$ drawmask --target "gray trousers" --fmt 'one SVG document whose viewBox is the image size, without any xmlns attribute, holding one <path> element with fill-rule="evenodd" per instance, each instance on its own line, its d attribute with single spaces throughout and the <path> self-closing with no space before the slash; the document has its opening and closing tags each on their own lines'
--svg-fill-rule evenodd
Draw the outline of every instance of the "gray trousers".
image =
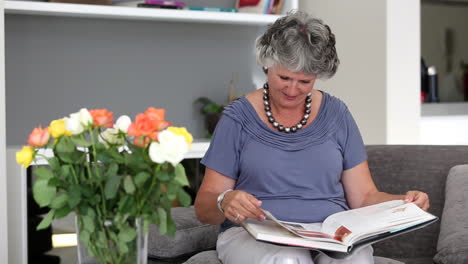
<svg viewBox="0 0 468 264">
<path fill-rule="evenodd" d="M 217 246 L 218 258 L 225 264 L 253 263 L 258 264 L 265 264 L 269 263 L 276 264 L 374 264 L 373 253 L 373 249 L 371 246 L 365 247 L 354 253 L 348 258 L 343 260 L 333 259 L 322 253 L 312 258 L 311 252 L 306 249 L 290 247 L 284 247 L 272 244 L 265 243 L 257 241 L 241 227 L 233 227 L 219 234 L 217 242 Z"/>
</svg>

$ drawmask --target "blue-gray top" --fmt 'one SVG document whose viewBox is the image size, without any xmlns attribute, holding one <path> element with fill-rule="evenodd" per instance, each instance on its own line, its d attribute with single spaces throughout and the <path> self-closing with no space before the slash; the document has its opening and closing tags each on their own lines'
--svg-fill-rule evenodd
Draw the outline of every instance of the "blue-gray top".
<svg viewBox="0 0 468 264">
<path fill-rule="evenodd" d="M 342 171 L 350 169 L 366 160 L 367 156 L 359 130 L 349 110 L 342 101 L 322 91 L 323 96 L 318 114 L 311 124 L 295 133 L 288 134 L 273 130 L 262 121 L 251 104 L 245 97 L 241 97 L 226 107 L 213 135 L 210 146 L 201 163 L 207 167 L 235 180 L 235 189 L 246 191 L 262 201 L 262 208 L 268 210 L 280 220 L 299 222 L 321 222 L 331 214 L 348 209 L 341 178 Z M 227 219 L 222 225 L 222 231 L 234 225 Z"/>
</svg>

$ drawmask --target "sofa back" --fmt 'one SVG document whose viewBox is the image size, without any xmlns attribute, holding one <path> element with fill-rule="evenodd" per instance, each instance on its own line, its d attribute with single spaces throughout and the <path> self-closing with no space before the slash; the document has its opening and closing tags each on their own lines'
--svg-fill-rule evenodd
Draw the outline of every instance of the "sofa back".
<svg viewBox="0 0 468 264">
<path fill-rule="evenodd" d="M 445 186 L 448 173 L 453 166 L 468 163 L 468 146 L 458 146 L 396 145 L 367 145 L 369 167 L 374 180 L 380 191 L 396 194 L 402 194 L 409 190 L 420 190 L 429 194 L 431 207 L 428 211 L 440 218 L 442 214 L 445 198 Z M 375 255 L 397 259 L 410 258 L 432 258 L 436 253 L 437 242 L 440 226 L 440 220 L 428 227 L 377 243 L 374 247 Z"/>
</svg>

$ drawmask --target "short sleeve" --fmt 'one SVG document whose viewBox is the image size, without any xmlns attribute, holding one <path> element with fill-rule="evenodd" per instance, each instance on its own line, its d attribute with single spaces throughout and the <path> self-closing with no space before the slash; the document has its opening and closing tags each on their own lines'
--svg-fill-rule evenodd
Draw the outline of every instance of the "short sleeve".
<svg viewBox="0 0 468 264">
<path fill-rule="evenodd" d="M 367 155 L 363 141 L 358 127 L 354 119 L 349 111 L 346 111 L 342 125 L 338 133 L 338 142 L 342 148 L 343 160 L 343 170 L 351 169 L 352 168 L 367 160 Z"/>
<path fill-rule="evenodd" d="M 201 162 L 205 166 L 233 179 L 237 179 L 239 170 L 240 143 L 241 137 L 241 125 L 228 116 L 223 115 L 217 125 L 213 135 L 208 149 Z"/>
</svg>

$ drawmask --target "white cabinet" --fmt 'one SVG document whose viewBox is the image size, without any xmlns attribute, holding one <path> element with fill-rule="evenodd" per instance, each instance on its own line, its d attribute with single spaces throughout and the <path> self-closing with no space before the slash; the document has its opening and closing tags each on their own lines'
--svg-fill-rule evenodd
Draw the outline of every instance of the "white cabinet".
<svg viewBox="0 0 468 264">
<path fill-rule="evenodd" d="M 167 109 L 167 119 L 180 126 L 187 126 L 196 138 L 202 138 L 204 134 L 203 118 L 192 102 L 200 96 L 207 96 L 220 103 L 225 101 L 229 81 L 233 73 L 238 74 L 237 93 L 243 94 L 255 89 L 264 77 L 260 69 L 255 65 L 254 40 L 267 24 L 274 22 L 280 16 L 233 13 L 218 13 L 199 11 L 145 9 L 128 7 L 81 5 L 27 1 L 3 1 L 4 11 L 4 35 L 5 73 L 5 90 L 0 86 L 0 137 L 3 141 L 0 153 L 1 174 L 6 173 L 5 164 L 8 168 L 7 180 L 0 175 L 0 194 L 8 186 L 13 188 L 8 194 L 8 219 L 9 223 L 8 260 L 0 259 L 2 263 L 26 263 L 27 244 L 24 227 L 26 202 L 23 196 L 24 182 L 12 177 L 24 177 L 24 171 L 14 164 L 14 150 L 6 151 L 5 143 L 10 147 L 24 144 L 31 129 L 38 124 L 45 126 L 52 120 L 76 111 L 81 107 L 94 108 L 108 108 L 114 111 L 116 116 L 127 114 L 133 116 L 151 106 Z M 209 143 L 205 141 L 197 141 L 187 157 L 194 158 L 203 156 Z M 285 0 L 284 10 L 298 8 L 298 0 Z M 6 208 L 0 204 L 0 215 L 6 215 Z M 0 224 L 7 219 L 2 216 Z M 1 115 L 6 108 L 5 118 Z M 0 243 L 8 243 L 6 239 Z"/>
</svg>

